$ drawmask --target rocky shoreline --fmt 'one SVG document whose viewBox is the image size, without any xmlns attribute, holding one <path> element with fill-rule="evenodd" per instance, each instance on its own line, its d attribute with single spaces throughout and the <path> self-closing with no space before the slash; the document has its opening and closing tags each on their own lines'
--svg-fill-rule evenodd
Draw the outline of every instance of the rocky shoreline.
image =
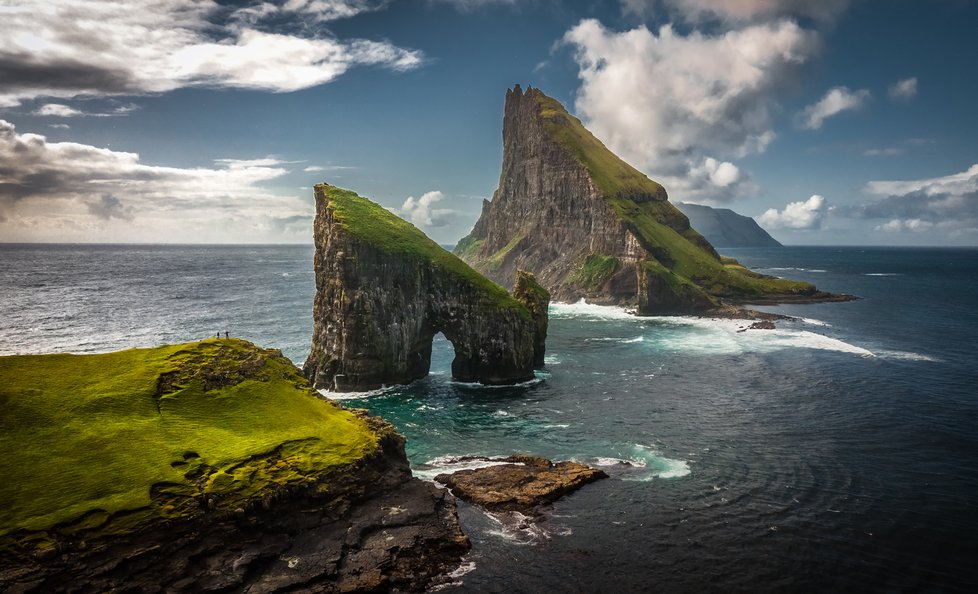
<svg viewBox="0 0 978 594">
<path fill-rule="evenodd" d="M 383 432 L 380 451 L 352 466 L 334 471 L 316 485 L 273 498 L 269 497 L 228 514 L 204 514 L 191 520 L 158 523 L 131 535 L 63 543 L 59 549 L 18 562 L 5 558 L 0 568 L 0 589 L 6 592 L 106 591 L 146 592 L 261 592 L 424 591 L 435 577 L 455 569 L 471 545 L 459 526 L 454 498 L 444 489 L 411 476 L 404 448 L 404 439 L 389 425 L 373 418 L 370 425 Z"/>
</svg>

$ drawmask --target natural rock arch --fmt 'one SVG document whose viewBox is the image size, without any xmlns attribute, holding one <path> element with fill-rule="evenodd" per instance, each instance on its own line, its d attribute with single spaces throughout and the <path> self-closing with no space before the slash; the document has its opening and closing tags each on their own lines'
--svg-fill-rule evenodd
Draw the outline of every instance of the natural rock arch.
<svg viewBox="0 0 978 594">
<path fill-rule="evenodd" d="M 429 373 L 433 337 L 441 331 L 456 350 L 451 372 L 457 380 L 490 384 L 510 384 L 532 379 L 534 366 L 542 363 L 549 295 L 529 274 L 522 274 L 518 300 L 426 237 L 423 233 L 378 205 L 351 192 L 323 184 L 315 187 L 317 214 L 314 231 L 316 245 L 315 264 L 317 292 L 314 304 L 314 332 L 311 351 L 303 372 L 317 387 L 340 391 L 369 390 L 387 385 L 409 383 Z"/>
</svg>

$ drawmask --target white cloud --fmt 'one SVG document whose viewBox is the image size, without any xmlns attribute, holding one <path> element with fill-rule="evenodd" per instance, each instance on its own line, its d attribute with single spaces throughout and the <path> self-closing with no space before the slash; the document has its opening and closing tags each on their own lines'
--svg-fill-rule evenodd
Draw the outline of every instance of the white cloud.
<svg viewBox="0 0 978 594">
<path fill-rule="evenodd" d="M 741 192 L 747 177 L 726 159 L 762 152 L 774 139 L 773 120 L 778 108 L 776 96 L 804 63 L 817 53 L 819 45 L 816 35 L 789 21 L 755 25 L 713 36 L 695 32 L 685 37 L 666 25 L 656 34 L 643 27 L 618 33 L 608 30 L 595 20 L 584 20 L 565 34 L 564 41 L 574 47 L 582 84 L 574 107 L 591 131 L 622 157 L 663 183 L 676 200 L 723 201 Z"/>
<path fill-rule="evenodd" d="M 940 177 L 919 180 L 901 181 L 871 181 L 866 184 L 865 189 L 866 193 L 884 196 L 905 196 L 913 194 L 921 194 L 925 196 L 961 196 L 971 193 L 978 192 L 978 163 L 963 172 Z"/>
<path fill-rule="evenodd" d="M 896 233 L 904 231 L 917 232 L 921 232 L 929 230 L 935 227 L 933 223 L 919 219 L 908 219 L 904 220 L 898 219 L 892 219 L 886 223 L 875 227 L 875 230 L 891 233 Z"/>
<path fill-rule="evenodd" d="M 918 81 L 916 77 L 900 80 L 889 87 L 888 92 L 891 99 L 898 100 L 909 100 L 916 96 L 918 91 Z"/>
<path fill-rule="evenodd" d="M 906 153 L 905 149 L 898 147 L 889 147 L 885 148 L 873 148 L 864 150 L 862 155 L 871 157 L 884 156 L 897 156 Z"/>
<path fill-rule="evenodd" d="M 435 190 L 424 193 L 420 198 L 408 197 L 404 202 L 398 213 L 415 225 L 423 229 L 438 227 L 442 227 L 449 224 L 458 212 L 452 209 L 441 209 L 435 208 L 435 204 L 442 201 L 444 197 L 443 192 Z"/>
<path fill-rule="evenodd" d="M 397 47 L 389 43 L 366 40 L 342 40 L 314 35 L 305 27 L 300 34 L 275 32 L 262 19 L 283 13 L 296 19 L 317 21 L 343 18 L 380 6 L 384 3 L 352 0 L 317 0 L 255 5 L 235 10 L 211 0 L 134 0 L 126 3 L 97 0 L 61 0 L 57 2 L 16 4 L 5 9 L 0 24 L 0 79 L 5 82 L 0 94 L 0 106 L 15 106 L 23 100 L 39 97 L 69 98 L 88 95 L 131 95 L 161 92 L 192 86 L 245 88 L 278 92 L 297 90 L 329 82 L 356 65 L 381 65 L 394 70 L 407 70 L 421 65 L 423 53 Z"/>
<path fill-rule="evenodd" d="M 18 133 L 12 124 L 0 119 L 0 233 L 7 241 L 136 241 L 140 242 L 279 241 L 308 240 L 312 214 L 310 202 L 293 196 L 279 196 L 261 187 L 262 183 L 279 178 L 288 172 L 281 161 L 269 157 L 249 160 L 221 159 L 213 167 L 179 168 L 143 164 L 137 154 L 70 142 L 49 142 L 42 134 Z"/>
<path fill-rule="evenodd" d="M 43 105 L 36 110 L 35 109 L 34 115 L 42 116 L 65 117 L 70 117 L 83 115 L 83 112 L 66 105 L 60 104 L 49 103 Z"/>
<path fill-rule="evenodd" d="M 648 17 L 664 12 L 674 15 L 688 22 L 697 22 L 715 20 L 741 22 L 788 17 L 810 18 L 820 20 L 829 20 L 842 12 L 848 4 L 848 0 L 621 0 L 622 7 L 626 12 Z"/>
<path fill-rule="evenodd" d="M 814 104 L 807 107 L 798 114 L 798 122 L 800 127 L 813 130 L 820 129 L 826 119 L 845 111 L 858 110 L 870 99 L 871 93 L 867 90 L 850 91 L 847 87 L 836 87 L 829 90 L 824 97 Z"/>
<path fill-rule="evenodd" d="M 773 228 L 802 229 L 816 229 L 820 227 L 828 208 L 827 200 L 819 195 L 814 195 L 804 202 L 792 202 L 786 205 L 782 211 L 772 208 L 767 210 L 757 219 L 762 226 Z"/>
<path fill-rule="evenodd" d="M 140 108 L 134 104 L 129 104 L 117 106 L 108 112 L 85 112 L 64 104 L 49 103 L 43 105 L 34 111 L 33 115 L 39 116 L 60 117 L 66 118 L 71 117 L 103 117 L 126 116 Z"/>
<path fill-rule="evenodd" d="M 303 172 L 311 173 L 316 172 L 320 172 L 324 171 L 324 168 L 320 166 L 308 166 L 303 169 Z"/>
</svg>

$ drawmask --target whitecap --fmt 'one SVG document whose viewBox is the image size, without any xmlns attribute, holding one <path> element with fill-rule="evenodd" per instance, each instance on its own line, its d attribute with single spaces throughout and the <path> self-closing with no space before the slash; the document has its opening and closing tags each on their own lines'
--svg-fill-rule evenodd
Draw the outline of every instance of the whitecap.
<svg viewBox="0 0 978 594">
<path fill-rule="evenodd" d="M 323 389 L 317 390 L 320 395 L 330 400 L 339 401 L 361 399 L 369 398 L 383 394 L 400 387 L 396 385 L 394 386 L 388 386 L 374 390 L 357 392 L 336 392 Z"/>
<path fill-rule="evenodd" d="M 806 324 L 823 327 L 831 327 L 832 324 L 820 320 L 809 318 L 800 318 L 801 321 Z"/>
<path fill-rule="evenodd" d="M 468 388 L 493 389 L 500 389 L 522 387 L 538 384 L 544 381 L 549 374 L 544 373 L 539 376 L 527 381 L 514 384 L 490 385 L 474 382 L 465 382 L 453 380 L 449 383 L 459 386 L 464 386 Z"/>
<path fill-rule="evenodd" d="M 661 452 L 649 446 L 635 444 L 632 449 L 632 459 L 635 464 L 640 460 L 645 462 L 644 466 L 646 473 L 642 476 L 632 480 L 648 481 L 656 478 L 665 479 L 681 478 L 690 475 L 691 471 L 688 461 L 663 457 Z"/>
<path fill-rule="evenodd" d="M 512 462 L 506 462 L 502 457 L 494 457 L 445 455 L 434 458 L 425 463 L 412 467 L 412 472 L 415 476 L 424 480 L 433 481 L 438 474 L 450 474 L 462 470 L 470 470 L 507 464 L 512 464 Z"/>
<path fill-rule="evenodd" d="M 555 318 L 572 318 L 606 320 L 617 319 L 627 319 L 632 320 L 637 319 L 635 315 L 623 307 L 591 304 L 587 303 L 583 298 L 575 303 L 561 303 L 557 302 L 551 303 L 549 310 L 550 317 Z"/>
<path fill-rule="evenodd" d="M 876 353 L 878 357 L 885 359 L 890 359 L 910 361 L 931 362 L 941 362 L 941 359 L 921 353 L 895 350 L 878 350 Z"/>
<path fill-rule="evenodd" d="M 895 276 L 900 276 L 903 274 L 897 273 L 866 273 L 863 275 L 868 276 L 880 277 Z"/>
</svg>

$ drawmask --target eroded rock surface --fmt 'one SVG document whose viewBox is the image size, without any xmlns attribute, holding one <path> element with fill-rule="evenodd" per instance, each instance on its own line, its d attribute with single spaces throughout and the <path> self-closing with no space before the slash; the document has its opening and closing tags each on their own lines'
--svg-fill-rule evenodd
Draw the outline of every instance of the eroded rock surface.
<svg viewBox="0 0 978 594">
<path fill-rule="evenodd" d="M 314 227 L 316 287 L 312 349 L 303 371 L 316 387 L 339 391 L 367 390 L 414 381 L 428 375 L 433 337 L 440 332 L 454 345 L 453 377 L 461 381 L 489 384 L 512 384 L 532 379 L 535 361 L 541 363 L 546 327 L 546 291 L 537 285 L 530 291 L 531 276 L 526 276 L 523 303 L 426 237 L 422 232 L 377 204 L 348 191 L 323 184 L 315 187 L 317 214 Z"/>
<path fill-rule="evenodd" d="M 707 313 L 723 305 L 722 301 L 739 302 L 749 299 L 777 302 L 781 298 L 819 300 L 829 297 L 809 283 L 782 280 L 753 273 L 731 259 L 722 259 L 706 239 L 690 226 L 689 219 L 669 202 L 666 189 L 613 154 L 560 104 L 537 89 L 516 87 L 507 91 L 503 125 L 503 162 L 498 186 L 491 201 L 484 201 L 482 213 L 470 234 L 458 242 L 454 252 L 497 283 L 510 283 L 519 268 L 533 273 L 558 301 L 571 302 L 586 297 L 590 302 L 631 306 L 644 315 Z"/>
<path fill-rule="evenodd" d="M 404 451 L 404 440 L 385 424 L 374 420 L 375 426 L 385 432 L 380 453 L 331 474 L 319 485 L 270 498 L 228 514 L 206 514 L 190 522 L 157 523 L 136 534 L 76 543 L 69 550 L 53 551 L 30 562 L 0 565 L 0 589 L 6 592 L 230 592 L 282 592 L 423 591 L 437 575 L 453 570 L 470 546 L 458 523 L 454 499 L 448 491 L 411 477 Z"/>
<path fill-rule="evenodd" d="M 439 474 L 435 480 L 448 486 L 457 497 L 491 511 L 518 511 L 524 513 L 533 513 L 541 506 L 552 502 L 591 482 L 608 477 L 605 472 L 571 461 L 566 461 L 554 463 L 545 458 L 526 455 L 515 455 L 501 460 L 503 464 L 474 469 L 461 470 L 450 474 Z"/>
</svg>

